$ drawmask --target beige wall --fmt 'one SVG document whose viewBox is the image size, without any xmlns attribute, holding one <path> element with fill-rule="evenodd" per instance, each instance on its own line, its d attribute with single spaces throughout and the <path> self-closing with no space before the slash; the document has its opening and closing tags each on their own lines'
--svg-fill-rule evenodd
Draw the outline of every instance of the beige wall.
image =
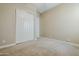
<svg viewBox="0 0 79 59">
<path fill-rule="evenodd" d="M 32 6 L 34 5 L 31 4 L 0 4 L 0 46 L 5 45 L 11 44 L 16 42 L 16 38 L 15 40 L 16 36 L 16 19 L 15 10 L 19 8 L 20 9 L 26 10 L 26 11 L 31 13 L 35 15 L 36 13 L 36 8 Z M 7 42 L 4 42 L 5 41 Z"/>
<path fill-rule="evenodd" d="M 41 23 L 40 21 L 41 27 L 41 36 L 45 36 L 51 38 L 55 38 L 56 39 L 68 41 L 76 43 L 79 43 L 79 4 L 62 4 L 48 11 L 43 13 L 42 15 L 41 13 Z"/>
</svg>

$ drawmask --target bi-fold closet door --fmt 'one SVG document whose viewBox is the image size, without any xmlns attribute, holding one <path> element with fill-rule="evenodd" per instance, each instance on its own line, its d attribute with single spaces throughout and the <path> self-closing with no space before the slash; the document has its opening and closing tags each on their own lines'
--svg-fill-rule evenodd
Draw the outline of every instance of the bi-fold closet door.
<svg viewBox="0 0 79 59">
<path fill-rule="evenodd" d="M 34 38 L 34 31 L 35 33 L 34 28 L 34 15 L 30 13 L 23 10 L 17 9 L 16 10 L 16 43 L 19 43 L 31 40 L 35 39 Z"/>
</svg>

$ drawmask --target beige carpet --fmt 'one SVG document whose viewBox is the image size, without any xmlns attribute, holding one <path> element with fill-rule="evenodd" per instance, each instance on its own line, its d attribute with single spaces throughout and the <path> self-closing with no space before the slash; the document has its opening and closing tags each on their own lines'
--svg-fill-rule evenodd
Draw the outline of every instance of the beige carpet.
<svg viewBox="0 0 79 59">
<path fill-rule="evenodd" d="M 14 46 L 2 49 L 0 49 L 0 55 L 3 56 L 79 56 L 79 49 L 68 44 L 66 42 L 53 39 L 41 38 L 39 40 L 35 40 L 26 42 L 19 44 L 18 44 Z"/>
</svg>

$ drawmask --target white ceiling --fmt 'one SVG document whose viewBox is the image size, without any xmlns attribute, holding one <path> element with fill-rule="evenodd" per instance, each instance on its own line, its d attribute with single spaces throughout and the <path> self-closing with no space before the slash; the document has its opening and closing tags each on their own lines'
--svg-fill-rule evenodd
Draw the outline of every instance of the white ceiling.
<svg viewBox="0 0 79 59">
<path fill-rule="evenodd" d="M 40 13 L 42 13 L 50 9 L 55 7 L 61 3 L 36 3 L 34 4 L 37 9 Z"/>
<path fill-rule="evenodd" d="M 42 13 L 50 9 L 55 7 L 61 3 L 32 3 L 32 5 L 34 5 L 39 12 Z M 25 4 L 13 4 L 16 5 L 20 5 L 24 6 L 29 5 L 27 3 Z M 10 4 L 0 4 L 1 5 L 12 5 Z"/>
</svg>

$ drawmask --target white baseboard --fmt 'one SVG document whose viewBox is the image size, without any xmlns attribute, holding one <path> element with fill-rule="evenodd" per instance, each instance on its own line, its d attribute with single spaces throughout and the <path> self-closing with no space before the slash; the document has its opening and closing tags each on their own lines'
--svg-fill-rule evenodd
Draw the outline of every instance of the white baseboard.
<svg viewBox="0 0 79 59">
<path fill-rule="evenodd" d="M 69 44 L 75 47 L 78 47 L 79 49 L 79 44 L 75 43 L 67 42 Z"/>
<path fill-rule="evenodd" d="M 16 43 L 12 43 L 12 44 L 0 46 L 0 49 L 5 48 L 16 45 Z"/>
</svg>

